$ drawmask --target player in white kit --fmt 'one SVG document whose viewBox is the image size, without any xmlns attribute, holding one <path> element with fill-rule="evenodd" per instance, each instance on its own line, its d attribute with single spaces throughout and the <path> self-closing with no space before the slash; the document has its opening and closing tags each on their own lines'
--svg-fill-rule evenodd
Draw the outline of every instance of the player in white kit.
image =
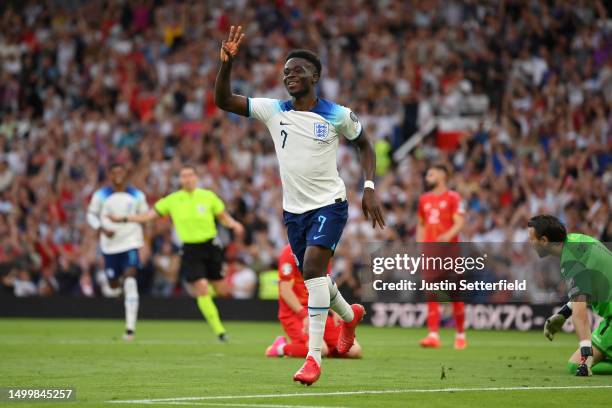
<svg viewBox="0 0 612 408">
<path fill-rule="evenodd" d="M 223 42 L 220 52 L 221 65 L 215 84 L 215 102 L 221 109 L 261 121 L 266 125 L 273 140 L 278 160 L 283 192 L 284 221 L 291 247 L 308 290 L 309 334 L 309 352 L 304 364 L 292 379 L 308 386 L 317 381 L 321 373 L 321 353 L 325 323 L 330 308 L 336 312 L 343 320 L 337 347 L 339 354 L 345 354 L 354 343 L 355 328 L 366 312 L 361 304 L 349 305 L 339 292 L 337 286 L 326 274 L 328 264 L 339 241 L 348 217 L 348 206 L 345 186 L 337 171 L 337 151 L 341 134 L 357 147 L 365 179 L 362 206 L 364 215 L 382 228 L 384 224 L 381 207 L 374 191 L 375 154 L 360 122 L 350 109 L 317 96 L 316 87 L 321 75 L 321 63 L 317 55 L 307 50 L 294 50 L 286 57 L 283 72 L 283 82 L 292 99 L 284 101 L 264 98 L 249 98 L 232 93 L 230 79 L 232 62 L 244 37 L 240 28 L 231 27 L 228 40 Z"/>
<path fill-rule="evenodd" d="M 115 223 L 110 220 L 109 215 L 113 215 L 123 217 L 148 211 L 148 207 L 144 193 L 137 189 L 127 185 L 127 173 L 125 167 L 120 164 L 113 164 L 109 169 L 110 186 L 101 188 L 93 194 L 88 208 L 87 219 L 90 226 L 99 232 L 100 242 L 100 248 L 104 258 L 105 272 L 112 286 L 116 287 L 123 283 L 125 310 L 126 329 L 123 338 L 131 341 L 134 337 L 138 310 L 139 298 L 136 276 L 140 264 L 138 250 L 144 243 L 142 226 L 138 223 Z"/>
</svg>

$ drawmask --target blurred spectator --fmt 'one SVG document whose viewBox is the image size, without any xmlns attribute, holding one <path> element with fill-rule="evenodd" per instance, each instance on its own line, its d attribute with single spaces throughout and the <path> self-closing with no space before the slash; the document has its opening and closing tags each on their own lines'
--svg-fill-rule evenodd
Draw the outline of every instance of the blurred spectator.
<svg viewBox="0 0 612 408">
<path fill-rule="evenodd" d="M 14 288 L 14 295 L 18 297 L 24 297 L 36 295 L 38 294 L 38 289 L 36 285 L 32 280 L 30 275 L 28 271 L 24 270 L 20 270 L 17 272 L 7 280 L 7 283 Z"/>
<path fill-rule="evenodd" d="M 226 278 L 229 282 L 232 297 L 238 299 L 247 299 L 255 296 L 257 284 L 257 276 L 253 269 L 249 268 L 244 260 L 240 258 L 228 265 Z"/>
<path fill-rule="evenodd" d="M 27 294 L 40 282 L 43 293 L 73 293 L 88 296 L 98 292 L 90 276 L 96 269 L 97 237 L 83 222 L 90 194 L 105 181 L 105 169 L 112 160 L 127 163 L 133 184 L 152 202 L 177 187 L 176 174 L 182 162 L 196 163 L 204 187 L 214 189 L 248 230 L 244 242 L 233 242 L 231 248 L 255 273 L 270 268 L 284 242 L 279 173 L 272 143 L 263 125 L 217 111 L 211 94 L 218 64 L 218 49 L 231 24 L 244 24 L 247 37 L 233 71 L 235 90 L 249 96 L 287 98 L 280 73 L 284 57 L 291 48 L 310 48 L 321 56 L 324 67 L 320 88 L 321 94 L 355 110 L 376 145 L 379 159 L 377 189 L 386 209 L 388 229 L 374 232 L 360 213 L 362 177 L 355 149 L 343 142 L 339 152 L 339 170 L 347 185 L 351 217 L 336 253 L 338 264 L 347 267 L 340 279 L 356 291 L 354 272 L 359 269 L 362 244 L 376 240 L 413 241 L 417 198 L 424 188 L 422 176 L 430 161 L 447 161 L 455 170 L 450 184 L 465 197 L 468 213 L 464 241 L 524 240 L 525 219 L 538 212 L 549 212 L 562 218 L 568 227 L 609 241 L 612 231 L 612 31 L 610 2 L 578 0 L 573 2 L 434 0 L 337 3 L 329 0 L 315 3 L 301 0 L 271 3 L 241 0 L 224 9 L 220 3 L 139 0 L 119 2 L 44 2 L 28 0 L 0 5 L 0 268 L 4 284 Z M 156 241 L 170 233 L 170 225 L 163 220 L 151 227 L 151 250 L 156 273 L 154 294 L 169 296 L 176 281 L 174 255 Z M 440 125 L 399 162 L 389 160 L 399 147 L 433 119 L 453 124 L 473 123 L 452 134 Z M 222 232 L 226 244 L 232 239 Z"/>
<path fill-rule="evenodd" d="M 153 295 L 166 297 L 171 296 L 179 280 L 180 256 L 174 251 L 170 242 L 165 241 L 162 245 L 160 252 L 154 255 L 153 259 L 154 273 L 155 273 L 152 291 Z"/>
</svg>

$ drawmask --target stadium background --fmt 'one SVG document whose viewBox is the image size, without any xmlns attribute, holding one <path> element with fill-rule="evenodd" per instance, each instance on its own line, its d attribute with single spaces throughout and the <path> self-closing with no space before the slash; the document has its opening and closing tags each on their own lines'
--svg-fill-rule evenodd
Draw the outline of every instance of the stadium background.
<svg viewBox="0 0 612 408">
<path fill-rule="evenodd" d="M 213 86 L 218 64 L 218 49 L 231 24 L 243 23 L 248 37 L 234 67 L 233 82 L 238 93 L 286 99 L 280 73 L 286 52 L 295 47 L 314 49 L 322 58 L 324 69 L 319 88 L 321 95 L 354 109 L 374 142 L 378 158 L 377 191 L 385 206 L 388 228 L 375 232 L 359 211 L 362 181 L 356 153 L 348 143 L 340 146 L 339 170 L 347 185 L 351 214 L 333 265 L 334 277 L 345 292 L 360 297 L 358 274 L 362 244 L 382 240 L 408 242 L 415 239 L 417 197 L 424 191 L 423 173 L 430 162 L 445 160 L 454 170 L 450 185 L 464 196 L 468 219 L 461 240 L 477 242 L 520 242 L 526 239 L 525 222 L 531 215 L 546 212 L 559 216 L 572 229 L 612 242 L 612 38 L 611 5 L 601 1 L 365 1 L 284 1 L 81 1 L 3 2 L 0 8 L 0 273 L 4 314 L 28 314 L 27 303 L 14 302 L 15 297 L 101 297 L 95 278 L 102 266 L 95 233 L 86 225 L 85 211 L 92 192 L 106 182 L 105 171 L 111 160 L 128 165 L 132 183 L 146 194 L 150 203 L 178 187 L 176 174 L 182 163 L 196 163 L 202 186 L 216 191 L 247 230 L 244 241 L 234 241 L 227 231 L 221 232 L 226 248 L 226 273 L 235 298 L 256 298 L 260 289 L 265 297 L 277 256 L 286 239 L 282 222 L 280 183 L 272 143 L 263 125 L 218 111 L 213 102 Z M 148 296 L 173 298 L 186 296 L 178 279 L 178 246 L 169 222 L 163 220 L 148 227 L 150 240 L 142 252 L 145 265 L 139 277 L 139 291 Z M 120 302 L 112 313 L 121 314 Z"/>
</svg>

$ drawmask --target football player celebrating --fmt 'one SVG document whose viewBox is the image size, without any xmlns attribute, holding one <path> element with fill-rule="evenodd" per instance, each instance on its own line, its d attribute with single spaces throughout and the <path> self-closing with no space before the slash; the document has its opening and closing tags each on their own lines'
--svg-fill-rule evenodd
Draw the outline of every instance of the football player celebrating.
<svg viewBox="0 0 612 408">
<path fill-rule="evenodd" d="M 223 42 L 220 52 L 221 66 L 215 82 L 215 102 L 219 108 L 240 115 L 257 119 L 267 126 L 273 140 L 278 160 L 283 194 L 284 221 L 292 250 L 296 257 L 308 291 L 309 337 L 309 351 L 304 364 L 292 378 L 308 386 L 317 381 L 321 373 L 321 354 L 325 327 L 329 309 L 334 310 L 343 320 L 337 348 L 340 353 L 346 353 L 354 343 L 355 329 L 365 313 L 363 306 L 357 304 L 349 305 L 339 292 L 337 287 L 326 274 L 327 267 L 339 241 L 348 217 L 348 206 L 345 186 L 337 171 L 337 150 L 341 134 L 358 148 L 365 178 L 362 208 L 365 216 L 372 220 L 372 226 L 384 227 L 382 211 L 374 190 L 375 153 L 360 122 L 350 109 L 317 97 L 316 88 L 321 76 L 321 63 L 317 55 L 308 50 L 294 50 L 287 55 L 283 71 L 283 82 L 291 98 L 285 101 L 263 98 L 250 98 L 232 93 L 230 77 L 233 61 L 244 38 L 241 27 L 232 27 L 227 41 Z"/>
</svg>

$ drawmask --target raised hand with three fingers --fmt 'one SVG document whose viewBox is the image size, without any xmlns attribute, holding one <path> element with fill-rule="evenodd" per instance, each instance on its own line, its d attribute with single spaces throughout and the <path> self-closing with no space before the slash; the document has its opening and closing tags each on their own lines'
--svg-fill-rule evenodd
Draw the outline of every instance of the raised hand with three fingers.
<svg viewBox="0 0 612 408">
<path fill-rule="evenodd" d="M 236 26 L 231 26 L 229 35 L 227 41 L 222 41 L 222 45 L 220 51 L 220 60 L 223 62 L 227 62 L 233 58 L 238 53 L 239 47 L 246 35 L 242 31 L 242 26 L 234 27 Z"/>
</svg>

